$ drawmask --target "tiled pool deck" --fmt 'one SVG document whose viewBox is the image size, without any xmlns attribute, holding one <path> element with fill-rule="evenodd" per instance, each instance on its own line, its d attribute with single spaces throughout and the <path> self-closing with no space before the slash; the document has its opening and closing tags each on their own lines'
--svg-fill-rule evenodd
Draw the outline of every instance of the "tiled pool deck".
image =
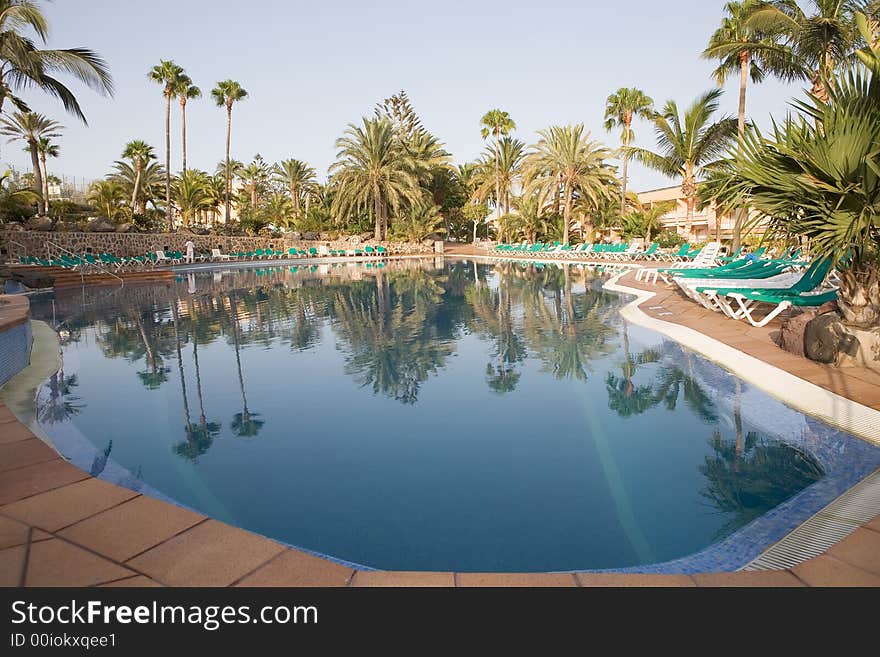
<svg viewBox="0 0 880 657">
<path fill-rule="evenodd" d="M 425 586 L 626 587 L 659 586 L 687 587 L 700 586 L 880 586 L 880 516 L 874 519 L 823 555 L 788 570 L 684 575 L 656 575 L 611 573 L 534 574 L 409 573 L 358 570 L 305 553 L 179 507 L 94 478 L 66 461 L 22 424 L 4 404 L 0 403 L 0 586 L 285 586 Z M 872 372 L 828 369 L 780 351 L 769 336 L 777 328 L 755 329 L 720 318 L 679 296 L 675 291 L 651 287 L 657 294 L 642 311 L 663 320 L 688 326 L 842 396 L 880 410 L 880 376 Z M 629 274 L 620 281 L 624 286 L 639 287 Z"/>
</svg>

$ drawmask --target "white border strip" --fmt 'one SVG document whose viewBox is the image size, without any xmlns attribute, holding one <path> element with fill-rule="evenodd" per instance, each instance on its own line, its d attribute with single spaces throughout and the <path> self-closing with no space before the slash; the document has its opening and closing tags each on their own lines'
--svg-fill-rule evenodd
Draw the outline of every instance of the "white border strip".
<svg viewBox="0 0 880 657">
<path fill-rule="evenodd" d="M 656 293 L 620 285 L 619 281 L 625 272 L 616 276 L 605 284 L 604 289 L 636 296 L 636 300 L 624 307 L 620 314 L 627 320 L 666 335 L 686 347 L 698 352 L 766 393 L 801 412 L 880 446 L 880 412 L 864 405 L 836 394 L 690 328 L 650 317 L 639 308 L 644 302 L 656 296 Z"/>
</svg>

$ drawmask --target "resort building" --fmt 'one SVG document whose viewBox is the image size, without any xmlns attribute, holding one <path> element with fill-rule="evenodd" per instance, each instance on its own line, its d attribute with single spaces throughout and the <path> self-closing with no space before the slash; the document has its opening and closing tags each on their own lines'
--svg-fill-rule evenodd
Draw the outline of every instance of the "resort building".
<svg viewBox="0 0 880 657">
<path fill-rule="evenodd" d="M 642 192 L 638 194 L 639 201 L 646 210 L 659 203 L 676 200 L 676 207 L 661 218 L 663 230 L 675 230 L 684 237 L 695 242 L 704 242 L 715 238 L 719 233 L 722 241 L 733 239 L 735 224 L 735 215 L 719 212 L 714 202 L 701 210 L 698 205 L 694 211 L 693 221 L 690 235 L 687 234 L 687 202 L 682 194 L 680 185 L 668 187 Z M 752 232 L 763 233 L 763 227 L 759 223 Z"/>
</svg>

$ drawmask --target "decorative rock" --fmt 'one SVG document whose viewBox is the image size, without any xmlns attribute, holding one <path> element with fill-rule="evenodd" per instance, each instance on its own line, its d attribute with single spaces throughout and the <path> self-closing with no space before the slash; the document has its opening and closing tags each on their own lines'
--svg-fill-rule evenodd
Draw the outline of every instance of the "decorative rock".
<svg viewBox="0 0 880 657">
<path fill-rule="evenodd" d="M 194 235 L 202 236 L 210 234 L 210 231 L 206 228 L 199 226 L 191 226 L 186 229 L 190 233 Z"/>
<path fill-rule="evenodd" d="M 308 241 L 317 241 L 320 237 L 319 233 L 315 232 L 304 232 L 302 238 L 303 240 Z"/>
<path fill-rule="evenodd" d="M 125 234 L 130 233 L 136 233 L 140 232 L 138 226 L 133 223 L 124 223 L 116 226 L 116 232 Z"/>
<path fill-rule="evenodd" d="M 812 320 L 806 326 L 804 334 L 804 350 L 807 357 L 814 361 L 826 364 L 837 364 L 843 355 L 856 356 L 859 349 L 859 344 L 856 338 L 848 332 L 840 316 L 836 313 L 827 313 Z"/>
<path fill-rule="evenodd" d="M 50 231 L 53 227 L 53 222 L 52 218 L 40 216 L 29 219 L 24 226 L 27 230 L 44 231 Z"/>
<path fill-rule="evenodd" d="M 791 318 L 783 324 L 779 340 L 780 347 L 784 350 L 797 355 L 801 357 L 805 357 L 804 336 L 807 325 L 818 316 L 836 310 L 836 302 L 830 302 L 817 309 L 809 309 Z"/>
<path fill-rule="evenodd" d="M 86 230 L 87 232 L 104 233 L 116 232 L 117 225 L 110 220 L 105 218 L 100 218 L 92 221 L 87 225 Z"/>
</svg>

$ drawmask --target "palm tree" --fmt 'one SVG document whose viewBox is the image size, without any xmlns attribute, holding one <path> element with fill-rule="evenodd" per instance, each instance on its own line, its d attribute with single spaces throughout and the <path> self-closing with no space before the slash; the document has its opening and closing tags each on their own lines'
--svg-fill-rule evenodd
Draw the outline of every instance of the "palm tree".
<svg viewBox="0 0 880 657">
<path fill-rule="evenodd" d="M 113 180 L 100 180 L 93 183 L 90 187 L 86 196 L 86 200 L 94 206 L 105 217 L 109 219 L 114 220 L 118 217 L 121 211 L 121 205 L 125 197 L 124 189 L 121 184 Z"/>
<path fill-rule="evenodd" d="M 635 137 L 632 127 L 633 120 L 638 117 L 648 120 L 652 119 L 655 113 L 653 100 L 638 88 L 622 88 L 608 97 L 606 102 L 605 123 L 606 130 L 610 131 L 617 127 L 621 128 L 622 157 L 621 216 L 626 212 L 626 204 L 628 181 L 628 169 L 629 159 L 627 150 L 631 145 Z"/>
<path fill-rule="evenodd" d="M 396 138 L 393 124 L 386 119 L 374 118 L 364 118 L 362 127 L 351 124 L 336 144 L 339 149 L 337 160 L 329 169 L 337 190 L 333 205 L 337 214 L 347 215 L 360 211 L 372 212 L 375 223 L 375 240 L 380 241 L 385 239 L 388 226 L 389 210 L 396 212 L 404 205 L 419 201 L 422 194 L 413 163 Z"/>
<path fill-rule="evenodd" d="M 516 129 L 516 124 L 508 113 L 499 109 L 493 109 L 486 113 L 480 121 L 482 138 L 485 140 L 492 136 L 494 136 L 496 151 L 500 151 L 500 142 L 501 138 L 507 136 Z M 501 216 L 501 190 L 500 171 L 496 169 L 496 194 L 497 214 L 499 220 Z"/>
<path fill-rule="evenodd" d="M 824 101 L 828 100 L 828 84 L 839 66 L 852 59 L 854 52 L 859 44 L 858 31 L 855 21 L 855 13 L 865 9 L 868 3 L 863 0 L 807 0 L 811 13 L 806 12 L 795 0 L 777 0 L 770 2 L 762 2 L 747 18 L 745 27 L 774 35 L 790 50 L 793 76 L 812 81 L 812 93 Z"/>
<path fill-rule="evenodd" d="M 45 216 L 49 214 L 49 177 L 47 167 L 47 157 L 58 158 L 60 154 L 60 149 L 59 145 L 52 143 L 51 139 L 47 137 L 41 137 L 37 145 L 40 161 L 42 165 L 43 181 L 43 189 L 42 191 Z M 24 150 L 28 151 L 31 149 L 27 148 Z"/>
<path fill-rule="evenodd" d="M 131 166 L 135 173 L 131 198 L 131 208 L 132 216 L 139 214 L 138 200 L 144 171 L 151 161 L 156 159 L 153 147 L 141 140 L 135 140 L 127 143 L 122 155 L 123 158 L 131 160 Z"/>
<path fill-rule="evenodd" d="M 129 200 L 133 198 L 138 210 L 132 216 L 145 215 L 148 204 L 152 204 L 154 208 L 158 208 L 160 200 L 164 194 L 165 171 L 161 164 L 145 159 L 142 164 L 139 177 L 136 168 L 136 162 L 129 163 L 122 161 L 114 162 L 114 171 L 108 178 L 120 183 Z"/>
<path fill-rule="evenodd" d="M 563 222 L 563 243 L 569 243 L 572 211 L 576 198 L 585 199 L 597 207 L 602 197 L 608 197 L 618 183 L 612 169 L 605 161 L 612 155 L 610 151 L 598 142 L 590 139 L 590 133 L 584 129 L 583 124 L 562 127 L 555 127 L 539 132 L 540 139 L 526 158 L 524 166 L 524 181 L 527 193 L 537 193 L 542 204 L 548 199 L 558 199 L 561 191 Z"/>
<path fill-rule="evenodd" d="M 177 88 L 180 84 L 181 79 L 184 74 L 183 69 L 172 61 L 160 60 L 160 64 L 154 67 L 148 74 L 148 79 L 162 86 L 166 101 L 165 130 L 166 136 L 166 158 L 165 163 L 166 219 L 169 231 L 173 231 L 173 217 L 171 201 L 171 162 L 170 157 L 171 141 L 170 128 L 171 102 Z"/>
<path fill-rule="evenodd" d="M 72 76 L 103 96 L 113 96 L 113 82 L 106 62 L 94 52 L 85 48 L 57 49 L 40 49 L 32 38 L 21 33 L 26 30 L 33 31 L 44 45 L 48 40 L 49 26 L 36 1 L 18 0 L 0 0 L 0 112 L 2 112 L 5 101 L 9 100 L 20 112 L 28 112 L 29 108 L 16 94 L 22 90 L 35 87 L 59 99 L 67 111 L 75 115 L 85 123 L 85 117 L 77 100 L 72 91 L 54 76 L 59 74 Z"/>
<path fill-rule="evenodd" d="M 277 179 L 287 186 L 296 214 L 300 213 L 302 199 L 311 195 L 315 188 L 317 181 L 315 170 L 302 161 L 295 159 L 289 159 L 281 162 L 274 167 L 273 172 Z"/>
<path fill-rule="evenodd" d="M 251 412 L 248 406 L 240 355 L 241 349 L 239 332 L 240 328 L 238 311 L 235 291 L 229 295 L 230 308 L 232 313 L 232 331 L 240 391 L 243 408 L 242 412 L 235 414 L 231 423 L 232 430 L 240 437 L 255 437 L 266 422 L 256 419 L 259 415 Z"/>
<path fill-rule="evenodd" d="M 175 179 L 173 186 L 173 199 L 180 214 L 183 225 L 190 226 L 199 212 L 206 210 L 210 207 L 211 201 L 206 189 L 207 183 L 206 176 L 203 172 L 194 170 L 182 171 L 180 176 Z"/>
<path fill-rule="evenodd" d="M 16 112 L 10 117 L 0 117 L 0 134 L 11 137 L 10 142 L 18 140 L 23 141 L 27 144 L 27 149 L 31 156 L 34 178 L 34 191 L 43 198 L 41 210 L 48 214 L 47 186 L 44 185 L 44 179 L 41 167 L 39 145 L 41 140 L 60 137 L 63 126 L 41 114 L 30 112 Z"/>
<path fill-rule="evenodd" d="M 255 160 L 250 164 L 243 167 L 236 173 L 244 184 L 247 191 L 249 204 L 252 211 L 257 209 L 259 192 L 262 191 L 264 184 L 268 177 L 269 173 L 261 160 Z"/>
<path fill-rule="evenodd" d="M 410 243 L 420 243 L 432 235 L 445 233 L 444 219 L 440 212 L 440 208 L 429 201 L 422 201 L 414 204 L 408 211 L 395 220 L 394 232 Z"/>
<path fill-rule="evenodd" d="M 503 137 L 484 154 L 476 179 L 477 185 L 476 196 L 481 201 L 486 201 L 494 190 L 496 206 L 506 215 L 510 213 L 511 199 L 511 192 L 515 181 L 520 173 L 525 155 L 526 145 L 521 141 L 508 137 Z"/>
<path fill-rule="evenodd" d="M 645 165 L 670 177 L 682 177 L 681 191 L 687 202 L 687 233 L 692 234 L 693 219 L 697 196 L 697 182 L 705 167 L 713 163 L 727 148 L 738 128 L 736 119 L 724 117 L 712 124 L 712 119 L 718 108 L 722 90 L 715 89 L 705 93 L 696 99 L 682 115 L 675 101 L 669 100 L 654 122 L 659 152 L 654 152 L 639 148 L 629 148 L 631 156 Z"/>
<path fill-rule="evenodd" d="M 203 96 L 200 88 L 194 85 L 192 80 L 188 75 L 182 74 L 175 85 L 173 92 L 180 102 L 182 117 L 182 146 L 183 172 L 187 172 L 187 128 L 186 109 L 188 101 L 200 98 Z"/>
<path fill-rule="evenodd" d="M 211 93 L 217 107 L 226 107 L 227 115 L 226 150 L 225 165 L 225 176 L 226 186 L 224 204 L 225 202 L 225 223 L 228 234 L 231 228 L 231 181 L 232 177 L 230 153 L 231 143 L 232 109 L 235 103 L 243 101 L 248 97 L 248 93 L 237 81 L 227 80 L 218 83 Z"/>
<path fill-rule="evenodd" d="M 677 202 L 673 200 L 670 201 L 660 202 L 647 209 L 638 209 L 623 215 L 622 219 L 625 234 L 632 236 L 645 238 L 646 243 L 651 243 L 653 231 L 661 226 L 661 218 L 675 208 Z"/>
<path fill-rule="evenodd" d="M 750 19 L 755 12 L 763 8 L 766 3 L 761 0 L 744 0 L 727 2 L 721 26 L 713 33 L 702 58 L 719 61 L 719 65 L 713 74 L 719 87 L 723 86 L 730 75 L 740 73 L 740 83 L 738 118 L 738 135 L 741 142 L 745 134 L 747 117 L 746 112 L 748 82 L 761 83 L 769 73 L 788 82 L 798 76 L 798 69 L 793 60 L 791 50 L 772 35 L 757 30 L 750 23 Z M 737 208 L 733 250 L 739 249 L 743 224 L 748 212 L 741 208 Z"/>
</svg>

